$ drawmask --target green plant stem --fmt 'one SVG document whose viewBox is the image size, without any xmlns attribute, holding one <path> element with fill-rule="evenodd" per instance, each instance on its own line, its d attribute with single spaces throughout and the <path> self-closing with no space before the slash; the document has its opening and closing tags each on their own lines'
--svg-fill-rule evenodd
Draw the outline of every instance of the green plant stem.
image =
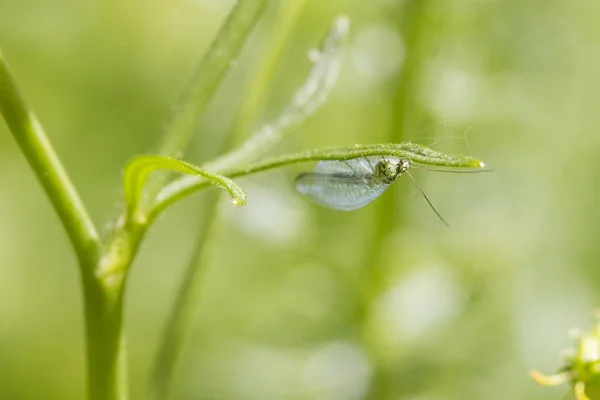
<svg viewBox="0 0 600 400">
<path fill-rule="evenodd" d="M 96 274 L 98 278 L 97 285 L 86 285 L 91 295 L 86 300 L 86 314 L 92 314 L 88 320 L 88 343 L 96 343 L 99 345 L 88 345 L 88 354 L 99 361 L 90 366 L 90 397 L 95 400 L 113 399 L 126 400 L 127 381 L 125 341 L 122 330 L 123 294 L 127 275 L 148 225 L 143 221 L 135 221 L 135 213 L 130 209 L 118 219 L 115 230 L 106 247 L 106 253 L 97 266 Z M 170 156 L 180 156 L 193 133 L 198 119 L 203 115 L 207 105 L 257 22 L 266 0 L 239 0 L 234 6 L 223 26 L 197 68 L 177 106 L 163 138 L 160 148 L 160 153 Z M 154 187 L 150 186 L 151 192 L 161 184 L 158 179 Z M 118 390 L 110 390 L 113 386 Z"/>
<path fill-rule="evenodd" d="M 203 114 L 209 102 L 226 73 L 230 69 L 256 23 L 267 0 L 238 0 L 229 14 L 224 24 L 194 73 L 176 109 L 164 135 L 159 154 L 178 158 L 193 134 L 198 120 Z"/>
<path fill-rule="evenodd" d="M 415 167 L 427 168 L 428 166 L 445 167 L 447 171 L 470 172 L 480 172 L 487 171 L 482 162 L 471 157 L 447 155 L 413 143 L 357 145 L 348 147 L 328 149 L 320 149 L 276 157 L 248 165 L 222 171 L 223 176 L 236 177 L 248 175 L 300 162 L 327 160 L 342 160 L 368 156 L 395 156 L 411 161 Z M 158 399 L 164 398 L 169 380 L 165 374 L 172 374 L 174 362 L 181 347 L 181 341 L 189 323 L 190 313 L 183 309 L 187 309 L 200 292 L 199 286 L 198 270 L 203 261 L 195 265 L 193 261 L 188 268 L 180 296 L 172 314 L 170 326 L 166 333 L 153 381 L 152 394 Z M 210 185 L 211 181 L 194 176 L 189 180 L 179 180 L 166 187 L 142 224 L 132 225 L 127 231 L 137 233 L 123 241 L 136 250 L 143 233 L 161 211 L 174 202 L 192 193 Z M 154 160 L 159 164 L 163 161 L 183 163 L 184 162 L 158 156 L 140 156 L 131 161 L 130 165 L 138 164 L 136 160 Z M 144 174 L 144 168 L 126 169 L 125 182 L 138 182 L 138 177 L 129 174 Z M 194 173 L 208 169 L 196 167 L 186 164 L 185 170 Z M 117 252 L 116 260 L 125 258 Z M 132 252 L 126 253 L 126 247 L 123 253 L 131 256 Z M 204 254 L 202 250 L 198 250 L 196 254 Z M 109 261 L 108 265 L 118 264 Z"/>
<path fill-rule="evenodd" d="M 150 155 L 135 157 L 126 164 L 124 171 L 123 186 L 128 218 L 136 222 L 144 222 L 144 213 L 138 210 L 143 189 L 149 175 L 154 171 L 164 169 L 175 172 L 201 177 L 210 181 L 217 186 L 226 190 L 231 197 L 234 205 L 245 205 L 247 201 L 247 196 L 243 189 L 234 182 L 227 178 L 202 169 L 184 161 L 167 157 L 155 156 Z"/>
<path fill-rule="evenodd" d="M 217 203 L 218 193 L 213 192 L 206 200 L 201 221 L 199 225 L 197 244 L 177 291 L 175 302 L 169 314 L 160 343 L 149 384 L 149 391 L 148 396 L 150 400 L 162 400 L 168 397 L 177 362 L 187 334 L 192 323 L 198 299 L 201 295 L 205 270 L 202 266 L 207 263 L 207 254 L 206 250 L 211 248 L 216 236 L 213 231 L 216 227 L 217 220 L 214 216 L 218 208 Z"/>
<path fill-rule="evenodd" d="M 86 266 L 98 258 L 100 247 L 100 241 L 97 231 L 65 169 L 60 161 L 36 116 L 26 105 L 18 90 L 3 56 L 0 51 L 0 110 L 7 124 L 25 157 L 52 203 L 65 229 L 78 257 L 81 266 Z M 81 271 L 88 274 L 90 271 Z"/>
<path fill-rule="evenodd" d="M 251 162 L 266 153 L 281 141 L 284 137 L 292 132 L 292 128 L 298 126 L 314 113 L 326 100 L 335 84 L 341 67 L 342 51 L 349 31 L 350 23 L 347 17 L 341 16 L 334 20 L 328 33 L 323 40 L 316 54 L 316 59 L 310 72 L 304 83 L 297 91 L 290 102 L 277 118 L 273 121 L 264 125 L 253 133 L 243 144 L 234 150 L 227 153 L 211 163 L 211 168 L 222 169 L 230 168 Z"/>
<path fill-rule="evenodd" d="M 88 399 L 93 400 L 127 400 L 128 393 L 127 349 L 122 324 L 123 303 L 122 291 L 115 297 L 107 292 L 104 286 L 97 283 L 84 281 L 86 325 L 86 337 L 88 364 Z"/>
<path fill-rule="evenodd" d="M 83 287 L 85 309 L 89 399 L 95 400 L 126 400 L 127 392 L 126 372 L 124 365 L 126 354 L 122 347 L 123 341 L 121 334 L 121 296 L 110 296 L 95 275 L 96 269 L 100 262 L 102 247 L 98 234 L 78 194 L 35 115 L 26 105 L 17 88 L 3 57 L 0 51 L 0 109 L 14 137 L 52 203 L 69 237 L 78 259 Z"/>
<path fill-rule="evenodd" d="M 274 78 L 281 64 L 283 56 L 295 27 L 298 18 L 307 0 L 285 0 L 277 5 L 264 25 L 269 27 L 263 47 L 265 52 L 260 61 L 254 68 L 254 72 L 246 90 L 244 90 L 244 99 L 239 111 L 229 138 L 231 144 L 226 146 L 226 150 L 230 150 L 240 143 L 245 135 L 252 131 L 252 126 L 261 110 L 265 104 L 265 100 L 272 86 Z"/>
<path fill-rule="evenodd" d="M 217 205 L 218 193 L 213 193 L 205 200 L 204 211 L 198 227 L 199 233 L 194 253 L 191 257 L 177 292 L 177 297 L 168 317 L 168 321 L 162 336 L 149 385 L 149 399 L 154 400 L 162 400 L 168 398 L 177 363 L 194 315 L 194 311 L 205 284 L 204 279 L 214 245 L 218 237 L 217 230 L 218 209 Z M 228 133 L 226 149 L 237 143 L 256 117 L 268 93 L 269 83 L 281 62 L 283 53 L 300 11 L 306 0 L 293 0 L 282 3 L 275 13 L 274 27 L 269 33 L 270 39 L 261 63 L 255 69 L 250 85 L 244 94 L 244 100 L 233 127 Z"/>
<path fill-rule="evenodd" d="M 377 334 L 372 335 L 371 318 L 372 312 L 378 297 L 386 290 L 386 254 L 384 248 L 390 235 L 402 224 L 407 197 L 397 189 L 390 192 L 374 210 L 374 216 L 369 241 L 359 269 L 364 275 L 367 291 L 363 294 L 361 316 L 362 335 L 365 347 L 373 365 L 373 373 L 366 399 L 384 400 L 396 398 L 397 394 L 396 377 L 394 377 L 393 369 L 386 360 L 386 350 L 382 348 Z M 386 139 L 391 142 L 400 142 L 406 139 L 407 115 L 413 115 L 408 111 L 412 103 L 413 90 L 419 64 L 421 33 L 424 24 L 422 19 L 427 0 L 405 3 L 396 14 L 394 19 L 403 23 L 399 29 L 406 45 L 406 56 L 397 83 L 397 87 L 393 103 L 393 122 Z"/>
<path fill-rule="evenodd" d="M 349 20 L 344 17 L 338 17 L 333 23 L 319 50 L 319 56 L 303 86 L 298 90 L 290 103 L 273 124 L 269 124 L 253 133 L 247 141 L 239 148 L 218 159 L 209 165 L 211 171 L 231 169 L 237 165 L 247 165 L 249 160 L 267 152 L 287 134 L 292 126 L 296 126 L 315 112 L 326 100 L 336 80 L 340 68 L 342 48 L 349 29 Z M 163 208 L 153 206 L 147 216 L 144 212 L 139 219 L 134 212 L 126 212 L 118 221 L 116 231 L 109 252 L 117 255 L 123 253 L 125 258 L 132 258 L 137 251 L 142 236 L 158 213 L 171 203 L 167 201 Z M 281 23 L 276 26 L 282 30 L 274 35 L 283 40 L 290 35 L 282 31 L 291 29 L 293 24 L 289 23 L 293 18 L 285 15 L 296 13 L 303 0 L 287 1 L 283 9 L 284 13 Z M 129 264 L 109 262 L 103 270 L 108 275 L 123 275 Z M 281 46 L 274 46 L 271 57 L 281 58 Z M 136 182 L 140 181 L 140 176 L 126 176 L 125 181 Z M 180 181 L 168 185 L 167 189 L 181 186 Z M 267 70 L 276 69 L 272 62 L 267 61 Z M 119 239 L 123 236 L 127 237 L 127 231 L 131 232 L 130 241 Z M 149 198 L 153 199 L 158 196 L 151 191 Z M 259 102 L 255 95 L 249 98 Z M 261 96 L 265 95 L 267 91 L 261 90 Z M 175 201 L 186 194 L 182 195 L 171 200 Z M 204 187 L 201 179 L 199 188 Z M 188 193 L 198 190 L 193 188 Z M 125 174 L 132 173 L 126 169 Z M 164 192 L 163 188 L 158 195 Z"/>
<path fill-rule="evenodd" d="M 162 138 L 158 153 L 163 156 L 180 158 L 194 132 L 199 119 L 203 116 L 209 103 L 223 79 L 234 64 L 236 59 L 258 21 L 268 0 L 238 0 L 233 6 L 227 18 L 207 51 L 196 68 L 176 106 Z M 168 180 L 168 175 L 155 176 L 148 186 L 147 191 L 152 198 Z"/>
<path fill-rule="evenodd" d="M 202 59 L 180 99 L 163 137 L 159 152 L 167 157 L 179 157 L 194 132 L 195 125 L 204 112 L 208 103 L 246 41 L 258 20 L 267 0 L 237 0 L 207 53 Z M 117 220 L 113 234 L 107 246 L 107 262 L 100 266 L 102 276 L 122 282 L 123 281 L 138 250 L 140 242 L 148 226 L 143 216 L 137 220 L 138 215 L 128 207 Z M 155 194 L 164 183 L 164 179 L 156 179 L 148 184 L 149 198 L 153 198 Z"/>
<path fill-rule="evenodd" d="M 427 169 L 431 166 L 442 168 L 446 171 L 467 172 L 480 172 L 489 171 L 481 161 L 471 157 L 461 156 L 452 156 L 432 150 L 426 147 L 411 143 L 394 144 L 355 145 L 350 147 L 311 150 L 272 158 L 240 167 L 213 172 L 232 178 L 248 175 L 288 165 L 304 162 L 327 160 L 345 160 L 362 157 L 373 156 L 392 156 L 409 160 L 416 168 Z M 186 177 L 177 180 L 166 186 L 159 194 L 154 205 L 148 213 L 147 219 L 150 224 L 159 214 L 172 204 L 197 191 L 207 186 L 209 182 L 195 177 Z M 210 164 L 205 168 L 210 170 Z"/>
<path fill-rule="evenodd" d="M 400 15 L 396 16 L 407 24 L 401 32 L 406 46 L 406 55 L 397 83 L 397 87 L 393 102 L 393 122 L 387 134 L 386 141 L 396 143 L 410 139 L 406 137 L 406 116 L 410 115 L 408 111 L 412 103 L 412 89 L 415 85 L 416 70 L 419 64 L 419 51 L 420 31 L 423 25 L 421 14 L 427 0 L 421 0 L 412 2 L 407 2 L 402 8 L 403 19 Z M 374 234 L 372 240 L 373 246 L 368 246 L 372 251 L 365 255 L 363 265 L 367 268 L 363 270 L 371 270 L 370 266 L 375 259 L 380 259 L 381 245 L 386 237 L 396 228 L 401 211 L 404 207 L 403 202 L 404 197 L 398 191 L 394 190 L 383 200 L 377 211 L 373 230 Z"/>
</svg>

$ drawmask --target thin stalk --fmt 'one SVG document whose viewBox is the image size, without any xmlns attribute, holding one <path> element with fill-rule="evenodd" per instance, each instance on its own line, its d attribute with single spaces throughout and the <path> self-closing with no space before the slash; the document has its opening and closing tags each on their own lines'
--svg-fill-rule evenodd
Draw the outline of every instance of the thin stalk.
<svg viewBox="0 0 600 400">
<path fill-rule="evenodd" d="M 153 400 L 162 400 L 168 398 L 177 362 L 194 317 L 198 299 L 202 293 L 205 271 L 203 267 L 207 262 L 207 249 L 211 248 L 216 240 L 217 235 L 214 231 L 218 226 L 216 217 L 218 193 L 212 193 L 206 200 L 198 233 L 197 244 L 177 291 L 176 298 L 167 320 L 155 361 L 149 384 L 148 399 Z"/>
<path fill-rule="evenodd" d="M 408 112 L 413 101 L 413 90 L 419 64 L 419 55 L 420 51 L 419 44 L 423 22 L 421 16 L 427 0 L 409 1 L 402 9 L 403 18 L 398 18 L 406 23 L 401 32 L 406 48 L 405 60 L 398 78 L 396 90 L 393 101 L 393 122 L 385 139 L 386 142 L 398 143 L 403 141 L 410 140 L 406 135 L 407 115 L 412 115 Z M 395 229 L 402 209 L 404 196 L 399 196 L 397 189 L 383 200 L 377 211 L 373 232 L 375 232 L 373 239 L 374 246 L 367 247 L 378 253 L 380 252 L 383 239 Z M 373 262 L 372 254 L 367 254 L 364 264 L 367 265 Z"/>
<path fill-rule="evenodd" d="M 224 169 L 251 162 L 269 151 L 309 117 L 316 112 L 328 98 L 337 80 L 341 65 L 343 49 L 349 32 L 350 23 L 348 17 L 340 16 L 334 20 L 328 33 L 324 38 L 318 50 L 313 51 L 314 55 L 313 66 L 305 82 L 296 92 L 290 102 L 275 120 L 264 125 L 253 133 L 242 145 L 218 158 L 210 164 L 210 168 Z"/>
<path fill-rule="evenodd" d="M 210 100 L 227 72 L 234 63 L 235 59 L 255 26 L 268 0 L 238 0 L 230 12 L 224 24 L 215 38 L 211 46 L 199 64 L 174 111 L 170 122 L 164 134 L 159 152 L 167 157 L 179 157 L 193 134 L 196 123 L 203 114 Z M 126 209 L 116 221 L 115 229 L 108 243 L 107 257 L 100 267 L 102 276 L 115 282 L 104 282 L 110 285 L 122 286 L 148 225 L 142 216 L 141 221 L 133 220 L 139 216 Z M 149 182 L 147 190 L 151 199 L 165 182 L 164 177 Z"/>
<path fill-rule="evenodd" d="M 177 292 L 177 297 L 168 317 L 168 321 L 160 343 L 149 386 L 149 399 L 154 400 L 162 400 L 168 397 L 177 363 L 194 315 L 193 311 L 202 293 L 208 260 L 212 254 L 212 249 L 218 237 L 217 228 L 218 209 L 217 205 L 218 193 L 213 193 L 206 201 L 203 215 L 199 225 L 199 235 L 194 253 L 191 257 Z M 283 53 L 300 11 L 306 0 L 284 1 L 277 12 L 277 21 L 273 30 L 269 36 L 271 39 L 266 47 L 267 51 L 256 69 L 252 82 L 245 94 L 244 101 L 233 128 L 229 133 L 228 143 L 235 144 L 256 117 L 268 93 L 269 81 L 281 63 Z"/>
<path fill-rule="evenodd" d="M 65 169 L 50 142 L 36 116 L 28 107 L 20 94 L 15 82 L 1 52 L 0 53 L 0 110 L 17 143 L 50 200 L 66 231 L 79 260 L 80 266 L 87 266 L 97 259 L 101 247 L 98 233 Z M 81 271 L 87 274 L 91 271 Z"/>
<path fill-rule="evenodd" d="M 244 92 L 244 99 L 233 127 L 229 140 L 231 144 L 226 146 L 226 152 L 239 144 L 247 133 L 251 131 L 253 124 L 264 106 L 275 77 L 281 65 L 283 57 L 299 16 L 307 0 L 280 0 L 277 8 L 266 22 L 267 26 L 271 27 L 266 35 L 264 47 L 266 51 L 260 62 L 254 68 L 254 72 L 247 88 Z"/>
<path fill-rule="evenodd" d="M 325 149 L 319 149 L 275 157 L 251 164 L 230 169 L 221 170 L 217 168 L 215 172 L 230 178 L 240 177 L 288 165 L 305 162 L 328 160 L 347 160 L 355 158 L 373 156 L 393 156 L 407 160 L 416 168 L 426 169 L 430 166 L 438 167 L 440 171 L 471 172 L 483 172 L 490 171 L 483 162 L 472 157 L 460 156 L 452 156 L 432 150 L 424 146 L 411 143 L 401 143 L 399 144 L 386 144 L 356 145 L 348 147 Z M 165 187 L 158 195 L 155 203 L 147 215 L 147 220 L 150 224 L 157 216 L 169 206 L 191 194 L 207 186 L 208 182 L 193 176 L 186 176 L 173 182 Z"/>
<path fill-rule="evenodd" d="M 160 152 L 168 157 L 176 157 L 180 156 L 194 132 L 195 125 L 204 112 L 210 100 L 240 51 L 258 20 L 267 0 L 239 0 L 233 7 L 224 24 L 215 38 L 210 48 L 200 63 L 181 97 L 163 137 Z M 121 290 L 144 235 L 149 225 L 142 214 L 126 208 L 116 222 L 114 231 L 108 241 L 106 255 L 99 266 L 99 275 L 102 279 L 102 284 L 112 290 Z M 152 198 L 165 181 L 163 176 L 150 182 L 146 191 L 150 192 L 148 197 Z"/>
<path fill-rule="evenodd" d="M 377 298 L 385 289 L 385 267 L 386 261 L 383 247 L 389 237 L 402 221 L 406 204 L 404 193 L 399 193 L 397 188 L 382 199 L 379 207 L 374 209 L 375 214 L 371 230 L 373 232 L 369 241 L 359 269 L 365 276 L 367 291 L 363 296 L 361 313 L 364 345 L 371 358 L 374 367 L 371 383 L 366 398 L 371 399 L 385 400 L 394 398 L 398 395 L 395 386 L 396 378 L 381 353 L 382 350 L 377 338 L 370 334 L 370 317 L 372 309 Z M 401 9 L 402 15 L 398 15 L 395 19 L 404 22 L 400 29 L 406 48 L 406 57 L 399 76 L 393 104 L 393 123 L 385 141 L 396 142 L 407 140 L 406 135 L 407 118 L 412 101 L 414 83 L 419 65 L 421 33 L 423 26 L 422 16 L 427 0 L 407 2 Z"/>
<path fill-rule="evenodd" d="M 51 200 L 65 227 L 78 257 L 81 266 L 86 318 L 89 398 L 93 400 L 125 400 L 127 396 L 127 378 L 125 341 L 122 330 L 123 291 L 128 271 L 146 227 L 127 220 L 126 216 L 119 219 L 116 230 L 107 247 L 106 254 L 102 256 L 102 247 L 96 231 L 66 173 L 33 113 L 28 110 L 18 93 L 2 58 L 0 56 L 0 107 L 8 125 Z M 225 24 L 198 68 L 175 112 L 161 146 L 162 154 L 179 155 L 193 133 L 195 125 L 255 24 L 267 0 L 240 0 L 234 7 Z"/>
<path fill-rule="evenodd" d="M 127 396 L 127 388 L 125 363 L 126 353 L 122 345 L 121 328 L 121 303 L 120 296 L 116 296 L 116 301 L 110 301 L 114 297 L 109 294 L 96 278 L 95 273 L 100 261 L 102 246 L 96 229 L 67 173 L 35 115 L 28 107 L 20 94 L 0 51 L 0 110 L 14 137 L 49 198 L 67 233 L 78 258 L 82 282 L 85 307 L 88 383 L 88 397 L 93 400 L 124 400 Z"/>
<path fill-rule="evenodd" d="M 212 44 L 195 71 L 177 106 L 170 122 L 165 132 L 159 154 L 174 157 L 179 157 L 195 131 L 195 127 L 226 73 L 228 72 L 255 25 L 265 5 L 268 0 L 239 0 L 234 6 Z"/>
<path fill-rule="evenodd" d="M 239 0 L 234 6 L 212 44 L 195 71 L 173 114 L 171 121 L 166 130 L 160 148 L 160 154 L 176 157 L 180 156 L 194 132 L 198 119 L 203 115 L 210 100 L 240 51 L 257 22 L 267 0 Z M 104 318 L 96 327 L 101 333 L 104 329 L 111 338 L 109 347 L 124 348 L 124 339 L 121 332 L 122 326 L 122 293 L 131 264 L 138 250 L 148 225 L 144 219 L 136 220 L 136 213 L 127 209 L 117 222 L 115 230 L 107 246 L 107 252 L 99 266 L 98 275 L 102 282 L 102 286 L 112 294 L 106 299 L 108 303 Z M 156 191 L 163 181 L 157 179 L 150 188 L 150 192 Z M 111 365 L 125 366 L 125 359 Z M 104 364 L 104 368 L 110 369 L 110 365 Z"/>
<path fill-rule="evenodd" d="M 344 17 L 339 17 L 333 23 L 319 50 L 319 54 L 304 85 L 297 91 L 291 102 L 274 122 L 266 125 L 254 132 L 243 145 L 208 165 L 205 171 L 214 171 L 233 167 L 237 165 L 247 165 L 249 160 L 264 154 L 290 133 L 291 129 L 309 117 L 324 103 L 332 89 L 340 68 L 342 48 L 349 30 L 349 20 Z M 140 242 L 145 232 L 157 214 L 168 205 L 197 189 L 192 189 L 180 195 L 175 194 L 173 201 L 168 200 L 164 207 L 152 204 L 147 216 L 145 204 L 140 205 L 141 212 L 132 212 L 126 209 L 116 223 L 114 232 L 107 246 L 107 256 L 101 266 L 101 274 L 105 281 L 114 285 L 121 284 L 139 247 Z M 164 187 L 164 181 L 154 180 L 154 187 L 146 188 L 148 198 L 161 203 L 162 194 L 174 187 L 178 189 L 181 185 L 180 180 L 170 183 Z M 292 9 L 297 11 L 299 2 L 304 2 L 305 0 L 286 1 L 284 10 Z M 271 56 L 281 58 L 280 46 L 274 46 Z M 277 24 L 280 29 L 291 29 L 293 24 Z M 274 35 L 282 40 L 289 36 L 284 32 L 280 35 Z M 281 20 L 288 23 L 293 18 L 285 17 Z M 126 179 L 134 179 L 130 182 L 137 182 L 140 176 Z M 198 188 L 204 187 L 201 179 Z M 184 186 L 188 185 L 188 181 L 183 181 Z M 262 90 L 263 96 L 268 92 Z M 199 182 L 192 180 L 192 184 Z"/>
<path fill-rule="evenodd" d="M 165 131 L 158 151 L 159 155 L 178 158 L 182 156 L 187 145 L 194 133 L 199 119 L 203 116 L 210 101 L 227 73 L 235 63 L 236 59 L 258 21 L 268 0 L 238 0 L 234 5 L 216 37 L 198 65 L 177 104 Z M 148 187 L 149 197 L 153 197 L 159 189 L 168 179 L 168 175 L 162 175 L 154 178 Z"/>
</svg>

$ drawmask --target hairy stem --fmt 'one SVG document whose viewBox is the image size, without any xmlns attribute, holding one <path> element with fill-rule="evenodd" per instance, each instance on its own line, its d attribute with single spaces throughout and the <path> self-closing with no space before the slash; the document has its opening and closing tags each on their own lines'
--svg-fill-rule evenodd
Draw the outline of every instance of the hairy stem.
<svg viewBox="0 0 600 400">
<path fill-rule="evenodd" d="M 139 248 L 140 243 L 148 226 L 144 213 L 137 212 L 143 199 L 139 183 L 144 181 L 149 172 L 158 169 L 176 170 L 180 172 L 194 173 L 207 177 L 220 184 L 225 182 L 220 177 L 203 170 L 193 170 L 195 167 L 171 158 L 179 156 L 192 136 L 196 122 L 202 116 L 209 101 L 256 24 L 267 0 L 239 0 L 234 6 L 207 53 L 201 61 L 182 96 L 163 138 L 159 151 L 167 157 L 154 156 L 138 157 L 133 169 L 139 170 L 134 180 L 125 179 L 127 207 L 121 216 L 117 219 L 114 230 L 107 244 L 106 255 L 99 266 L 98 274 L 106 288 L 113 291 L 122 289 L 132 262 Z M 155 193 L 164 184 L 164 180 L 156 179 L 147 185 L 150 198 L 154 197 Z M 235 189 L 234 198 L 238 203 L 243 204 L 245 194 L 232 184 L 222 185 L 228 189 Z M 157 167 L 156 160 L 163 165 Z"/>
<path fill-rule="evenodd" d="M 177 158 L 184 149 L 194 132 L 197 121 L 203 114 L 209 102 L 223 78 L 232 65 L 256 23 L 267 0 L 239 0 L 234 6 L 221 29 L 193 75 L 176 109 L 165 133 L 160 148 L 160 154 Z"/>
<path fill-rule="evenodd" d="M 252 76 L 243 94 L 243 101 L 228 139 L 229 144 L 225 146 L 225 150 L 229 151 L 237 146 L 252 129 L 260 112 L 264 107 L 275 76 L 276 76 L 297 20 L 307 0 L 293 0 L 280 2 L 273 12 L 268 12 L 265 16 L 265 25 L 269 27 L 265 35 L 264 54 L 253 70 Z"/>
<path fill-rule="evenodd" d="M 89 340 L 106 343 L 99 350 L 87 348 L 90 354 L 104 355 L 106 359 L 99 366 L 90 369 L 90 374 L 103 373 L 118 384 L 126 385 L 126 375 L 118 372 L 125 369 L 126 360 L 124 354 L 125 340 L 122 333 L 122 322 L 123 292 L 128 272 L 148 225 L 144 219 L 136 220 L 138 201 L 142 195 L 136 191 L 136 182 L 146 180 L 143 175 L 156 168 L 152 167 L 148 168 L 142 162 L 137 181 L 130 182 L 134 191 L 127 209 L 117 222 L 116 227 L 107 245 L 106 253 L 99 264 L 97 270 L 100 289 L 93 298 L 86 302 L 86 310 L 93 310 L 98 303 L 102 308 L 101 312 L 95 312 L 95 318 L 88 325 L 88 330 L 94 330 Z M 195 126 L 222 80 L 258 20 L 266 0 L 239 0 L 234 6 L 210 48 L 200 63 L 184 92 L 164 136 L 160 149 L 161 154 L 172 156 L 179 156 L 186 146 L 194 131 Z M 193 166 L 189 166 L 176 160 L 166 158 L 161 160 L 160 168 L 175 169 L 184 172 L 201 174 L 216 182 L 222 182 L 221 178 L 204 171 L 193 170 Z M 95 399 L 112 399 L 109 393 L 91 391 Z M 152 193 L 162 183 L 158 180 L 149 188 Z M 227 188 L 235 188 L 228 181 Z M 127 395 L 122 395 L 119 400 L 125 399 Z M 98 386 L 107 382 L 98 381 Z M 241 190 L 238 195 L 245 196 Z"/>
<path fill-rule="evenodd" d="M 319 50 L 314 52 L 315 56 L 314 64 L 305 82 L 297 91 L 288 105 L 273 122 L 266 124 L 256 131 L 238 148 L 220 157 L 211 164 L 211 168 L 221 169 L 230 168 L 243 164 L 247 164 L 270 150 L 276 145 L 288 134 L 292 132 L 292 128 L 299 125 L 309 117 L 325 102 L 337 80 L 341 64 L 342 52 L 349 30 L 350 23 L 347 17 L 342 16 L 335 19 Z"/>
<path fill-rule="evenodd" d="M 153 172 L 159 170 L 166 170 L 201 177 L 226 190 L 231 197 L 234 205 L 245 205 L 247 201 L 247 196 L 243 189 L 234 182 L 224 176 L 212 173 L 181 160 L 165 157 L 148 155 L 146 156 L 139 156 L 134 158 L 128 162 L 124 169 L 123 188 L 127 210 L 126 214 L 128 219 L 134 222 L 144 222 L 144 213 L 138 209 L 144 187 L 149 175 Z"/>
<path fill-rule="evenodd" d="M 218 173 L 231 178 L 248 175 L 271 169 L 302 162 L 329 160 L 345 160 L 362 157 L 373 156 L 392 156 L 405 159 L 412 163 L 415 168 L 427 169 L 431 166 L 441 168 L 448 171 L 467 172 L 489 171 L 481 161 L 471 157 L 463 156 L 453 156 L 438 152 L 421 145 L 410 143 L 394 144 L 355 145 L 350 147 L 311 150 L 272 158 L 245 166 L 222 171 L 217 169 L 214 173 Z M 169 206 L 181 199 L 205 187 L 208 183 L 204 180 L 194 177 L 183 177 L 164 187 L 157 197 L 154 205 L 150 210 L 146 219 L 150 222 Z"/>
<path fill-rule="evenodd" d="M 191 257 L 178 289 L 176 299 L 168 317 L 168 321 L 161 340 L 150 380 L 149 397 L 153 400 L 167 399 L 169 393 L 178 360 L 193 319 L 193 310 L 198 302 L 205 284 L 204 279 L 214 244 L 218 236 L 215 231 L 218 227 L 217 220 L 218 216 L 217 193 L 214 193 L 205 200 L 204 211 L 198 227 L 199 235 L 194 253 Z M 297 17 L 306 0 L 295 0 L 283 2 L 275 14 L 276 20 L 274 28 L 270 32 L 266 53 L 256 69 L 250 85 L 244 94 L 244 101 L 236 119 L 233 129 L 229 131 L 226 142 L 233 144 L 237 142 L 247 127 L 251 125 L 263 104 L 268 92 L 269 82 L 282 60 L 282 55 L 294 26 Z"/>
<path fill-rule="evenodd" d="M 234 5 L 216 37 L 198 65 L 173 111 L 170 121 L 163 135 L 158 154 L 166 156 L 180 158 L 194 133 L 199 119 L 203 116 L 210 101 L 229 70 L 233 65 L 242 48 L 258 21 L 268 0 L 238 0 Z M 146 189 L 153 197 L 161 186 L 168 181 L 168 175 L 155 176 Z"/>
<path fill-rule="evenodd" d="M 65 227 L 78 257 L 81 266 L 86 317 L 89 395 L 92 400 L 123 400 L 127 398 L 127 379 L 125 341 L 122 330 L 123 291 L 128 271 L 147 226 L 128 220 L 128 214 L 119 219 L 116 229 L 107 246 L 105 254 L 95 229 L 66 173 L 33 113 L 28 110 L 17 91 L 3 59 L 0 54 L 0 108 L 13 134 L 51 200 Z M 236 4 L 214 42 L 199 66 L 175 112 L 161 146 L 161 153 L 176 156 L 181 153 L 193 133 L 195 125 L 225 74 L 229 69 L 259 17 L 266 0 L 240 0 Z"/>
</svg>

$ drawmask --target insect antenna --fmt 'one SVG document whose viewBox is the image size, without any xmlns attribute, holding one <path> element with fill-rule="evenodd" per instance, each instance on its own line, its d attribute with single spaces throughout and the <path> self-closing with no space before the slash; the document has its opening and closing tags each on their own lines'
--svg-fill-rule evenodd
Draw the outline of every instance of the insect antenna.
<svg viewBox="0 0 600 400">
<path fill-rule="evenodd" d="M 424 171 L 444 172 L 447 173 L 474 173 L 491 172 L 495 171 L 491 168 L 485 167 L 483 164 L 481 168 L 476 168 L 466 169 L 468 168 L 460 169 L 444 169 L 443 167 L 439 168 L 427 166 L 419 165 L 413 165 L 413 169 L 414 168 Z"/>
<path fill-rule="evenodd" d="M 443 223 L 449 228 L 449 225 L 445 220 L 435 208 L 424 192 L 420 186 L 410 173 L 410 172 L 407 171 L 409 170 L 405 171 L 414 183 L 425 199 L 428 203 L 431 208 Z"/>
</svg>

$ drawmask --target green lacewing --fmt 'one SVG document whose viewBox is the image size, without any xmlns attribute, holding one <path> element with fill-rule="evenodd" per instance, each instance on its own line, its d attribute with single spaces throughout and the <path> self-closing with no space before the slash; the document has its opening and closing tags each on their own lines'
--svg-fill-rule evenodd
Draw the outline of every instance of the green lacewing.
<svg viewBox="0 0 600 400">
<path fill-rule="evenodd" d="M 345 160 L 330 160 L 320 161 L 316 166 L 313 172 L 303 173 L 296 177 L 296 187 L 298 192 L 304 195 L 314 202 L 327 207 L 338 210 L 349 211 L 363 207 L 375 200 L 388 189 L 397 178 L 406 173 L 413 181 L 432 209 L 445 225 L 448 226 L 447 222 L 439 214 L 421 188 L 408 171 L 410 164 L 408 160 L 397 157 L 387 156 L 371 156 Z"/>
</svg>

